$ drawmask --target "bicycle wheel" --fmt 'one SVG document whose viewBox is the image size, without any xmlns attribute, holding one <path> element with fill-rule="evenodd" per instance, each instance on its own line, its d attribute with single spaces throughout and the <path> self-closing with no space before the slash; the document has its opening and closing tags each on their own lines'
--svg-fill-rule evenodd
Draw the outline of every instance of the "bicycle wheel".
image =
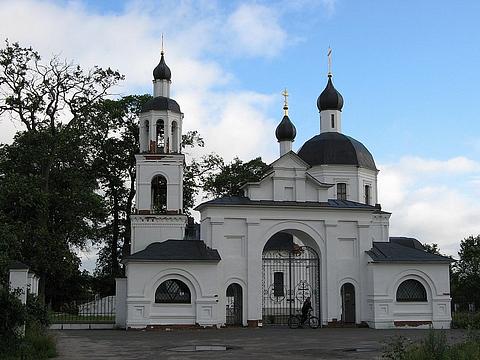
<svg viewBox="0 0 480 360">
<path fill-rule="evenodd" d="M 318 317 L 315 316 L 311 316 L 309 319 L 309 326 L 310 328 L 315 329 L 319 327 L 319 321 Z"/>
<path fill-rule="evenodd" d="M 288 324 L 289 328 L 294 329 L 298 328 L 300 325 L 300 320 L 298 316 L 292 315 L 291 315 L 288 320 Z"/>
</svg>

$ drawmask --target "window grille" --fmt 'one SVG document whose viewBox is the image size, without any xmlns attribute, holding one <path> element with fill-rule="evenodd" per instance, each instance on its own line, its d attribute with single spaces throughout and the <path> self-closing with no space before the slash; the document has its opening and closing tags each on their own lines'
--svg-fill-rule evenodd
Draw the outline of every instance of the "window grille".
<svg viewBox="0 0 480 360">
<path fill-rule="evenodd" d="M 396 302 L 427 302 L 427 294 L 424 286 L 418 281 L 413 279 L 408 279 L 410 280 L 406 280 L 400 284 L 397 290 L 396 297 Z"/>
<path fill-rule="evenodd" d="M 191 296 L 190 291 L 187 285 L 181 281 L 175 279 L 171 279 L 164 282 L 160 284 L 155 293 L 155 303 L 191 303 Z"/>
<path fill-rule="evenodd" d="M 347 198 L 346 183 L 337 183 L 337 199 L 340 200 L 346 200 Z"/>
</svg>

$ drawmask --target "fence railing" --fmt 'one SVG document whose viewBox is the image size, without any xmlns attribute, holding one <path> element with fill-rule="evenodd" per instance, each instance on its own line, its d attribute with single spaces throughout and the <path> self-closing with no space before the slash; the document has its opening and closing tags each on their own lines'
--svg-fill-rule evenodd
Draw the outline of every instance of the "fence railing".
<svg viewBox="0 0 480 360">
<path fill-rule="evenodd" d="M 52 308 L 50 312 L 50 320 L 51 324 L 106 324 L 115 323 L 115 296 L 111 296 L 101 297 L 97 296 L 92 298 L 62 302 L 57 302 Z"/>
</svg>

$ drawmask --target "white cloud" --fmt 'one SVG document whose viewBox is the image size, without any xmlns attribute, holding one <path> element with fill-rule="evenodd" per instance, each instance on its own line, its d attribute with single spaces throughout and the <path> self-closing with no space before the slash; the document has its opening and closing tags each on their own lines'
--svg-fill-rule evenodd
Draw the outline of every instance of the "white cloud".
<svg viewBox="0 0 480 360">
<path fill-rule="evenodd" d="M 286 33 L 279 24 L 279 19 L 278 12 L 271 8 L 257 4 L 241 4 L 230 16 L 227 22 L 227 31 L 229 34 L 229 40 L 233 43 L 237 53 L 242 53 L 253 56 L 264 56 L 271 57 L 276 55 L 284 48 L 287 37 Z"/>
<path fill-rule="evenodd" d="M 480 234 L 480 206 L 476 198 L 472 196 L 477 186 L 480 173 L 479 163 L 465 157 L 458 157 L 445 160 L 435 160 L 416 157 L 403 157 L 396 163 L 379 166 L 381 170 L 379 174 L 379 198 L 385 211 L 393 212 L 390 224 L 390 233 L 394 236 L 412 236 L 418 238 L 421 242 L 438 243 L 442 250 L 456 257 L 460 241 L 467 236 Z"/>
</svg>

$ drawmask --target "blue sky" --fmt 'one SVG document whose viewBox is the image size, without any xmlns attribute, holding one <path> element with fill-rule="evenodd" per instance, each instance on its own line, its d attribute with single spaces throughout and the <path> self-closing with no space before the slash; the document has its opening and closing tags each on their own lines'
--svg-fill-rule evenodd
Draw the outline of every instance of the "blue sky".
<svg viewBox="0 0 480 360">
<path fill-rule="evenodd" d="M 273 131 L 282 116 L 282 89 L 287 86 L 289 92 L 290 117 L 297 128 L 296 150 L 306 140 L 318 133 L 319 121 L 316 99 L 326 84 L 328 46 L 332 46 L 334 83 L 344 97 L 343 132 L 363 142 L 373 154 L 379 168 L 380 201 L 385 209 L 392 212 L 391 235 L 417 236 L 424 242 L 437 242 L 448 253 L 455 254 L 460 240 L 468 235 L 480 233 L 480 207 L 476 200 L 480 194 L 480 123 L 478 119 L 480 72 L 480 28 L 478 24 L 480 1 L 370 1 L 336 0 L 246 1 L 16 1 L 0 0 L 0 35 L 31 45 L 47 58 L 52 54 L 59 54 L 86 67 L 96 64 L 116 68 L 126 75 L 126 81 L 114 91 L 123 94 L 151 92 L 151 71 L 158 61 L 161 33 L 165 33 L 166 59 L 173 72 L 172 91 L 185 113 L 184 128 L 200 130 L 207 143 L 205 152 L 214 151 L 230 159 L 235 155 L 245 160 L 259 155 L 270 162 L 279 154 Z M 1 120 L 0 141 L 9 141 L 15 129 L 8 120 Z"/>
</svg>

